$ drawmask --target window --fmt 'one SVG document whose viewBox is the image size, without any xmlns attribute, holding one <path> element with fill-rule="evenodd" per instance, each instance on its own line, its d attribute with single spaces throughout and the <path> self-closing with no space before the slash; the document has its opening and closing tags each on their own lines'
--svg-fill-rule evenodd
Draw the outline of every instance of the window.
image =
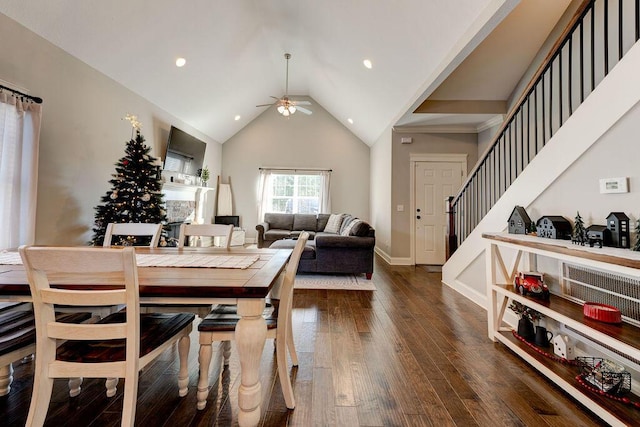
<svg viewBox="0 0 640 427">
<path fill-rule="evenodd" d="M 329 193 L 330 171 L 318 170 L 297 170 L 261 169 L 259 211 L 259 218 L 261 222 L 266 212 L 286 213 L 316 214 L 330 212 Z"/>
<path fill-rule="evenodd" d="M 317 214 L 320 203 L 321 183 L 321 177 L 318 175 L 301 175 L 273 174 L 271 181 L 272 185 L 270 189 L 268 208 L 268 212 L 291 213 Z"/>
</svg>

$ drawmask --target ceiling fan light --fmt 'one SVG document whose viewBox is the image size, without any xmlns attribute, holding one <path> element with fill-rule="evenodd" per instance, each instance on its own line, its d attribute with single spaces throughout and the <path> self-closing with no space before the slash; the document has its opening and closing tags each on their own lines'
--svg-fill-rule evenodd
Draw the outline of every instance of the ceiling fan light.
<svg viewBox="0 0 640 427">
<path fill-rule="evenodd" d="M 290 114 L 294 114 L 296 111 L 296 107 L 294 106 L 290 106 L 289 105 L 288 110 Z"/>
<path fill-rule="evenodd" d="M 290 115 L 289 110 L 287 109 L 283 109 L 282 115 L 286 117 Z"/>
<path fill-rule="evenodd" d="M 283 105 L 281 105 L 277 107 L 277 111 L 281 114 L 284 114 L 285 108 Z"/>
</svg>

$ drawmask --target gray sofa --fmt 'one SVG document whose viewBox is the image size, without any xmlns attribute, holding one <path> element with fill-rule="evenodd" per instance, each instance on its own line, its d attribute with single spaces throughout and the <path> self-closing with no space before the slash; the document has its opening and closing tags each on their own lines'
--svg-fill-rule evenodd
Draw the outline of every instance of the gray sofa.
<svg viewBox="0 0 640 427">
<path fill-rule="evenodd" d="M 366 274 L 367 279 L 372 278 L 375 241 L 375 231 L 370 225 L 363 221 L 358 222 L 346 235 L 324 231 L 331 214 L 293 214 L 265 213 L 265 221 L 256 226 L 258 247 L 263 248 L 269 247 L 276 248 L 291 248 L 295 246 L 297 236 L 303 231 L 307 231 L 310 236 L 299 263 L 298 272 Z M 344 219 L 340 229 L 345 233 L 346 226 L 354 219 L 349 215 L 343 215 Z"/>
</svg>

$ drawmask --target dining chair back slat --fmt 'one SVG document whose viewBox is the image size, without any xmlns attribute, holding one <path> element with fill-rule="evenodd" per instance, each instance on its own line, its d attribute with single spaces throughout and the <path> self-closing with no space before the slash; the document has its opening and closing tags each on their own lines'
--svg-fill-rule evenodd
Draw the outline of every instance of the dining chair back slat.
<svg viewBox="0 0 640 427">
<path fill-rule="evenodd" d="M 108 247 L 112 245 L 113 236 L 151 236 L 149 247 L 157 247 L 159 243 L 162 230 L 162 224 L 144 223 L 109 223 L 106 229 L 103 244 L 104 247 Z"/>
</svg>

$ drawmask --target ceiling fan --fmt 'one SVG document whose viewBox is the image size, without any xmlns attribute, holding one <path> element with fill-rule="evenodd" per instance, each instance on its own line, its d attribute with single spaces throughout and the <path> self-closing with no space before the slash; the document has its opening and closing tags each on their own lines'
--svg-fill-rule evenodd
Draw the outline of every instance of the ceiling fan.
<svg viewBox="0 0 640 427">
<path fill-rule="evenodd" d="M 300 105 L 311 105 L 310 101 L 295 101 L 290 99 L 288 95 L 288 69 L 289 59 L 291 58 L 291 54 L 285 52 L 286 66 L 286 76 L 285 95 L 280 98 L 274 96 L 270 96 L 277 101 L 270 104 L 265 104 L 257 105 L 257 107 L 262 107 L 266 106 L 277 105 L 277 111 L 284 116 L 287 117 L 298 111 L 308 115 L 312 114 L 312 111 Z"/>
</svg>

